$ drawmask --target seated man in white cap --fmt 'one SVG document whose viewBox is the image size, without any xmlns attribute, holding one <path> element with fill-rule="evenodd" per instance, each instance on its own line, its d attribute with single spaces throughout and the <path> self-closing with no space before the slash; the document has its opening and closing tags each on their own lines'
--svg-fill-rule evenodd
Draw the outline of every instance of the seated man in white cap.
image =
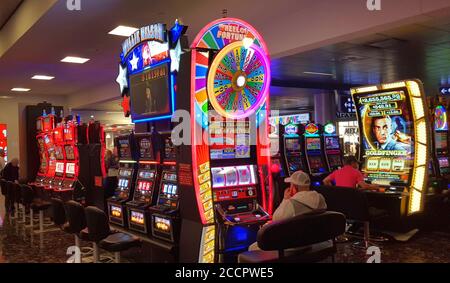
<svg viewBox="0 0 450 283">
<path fill-rule="evenodd" d="M 327 206 L 324 197 L 318 192 L 310 190 L 310 178 L 304 171 L 297 171 L 289 177 L 285 179 L 285 183 L 290 183 L 290 187 L 284 191 L 284 199 L 275 211 L 273 215 L 273 221 L 278 221 L 300 215 L 309 213 L 315 211 L 326 210 Z M 258 247 L 256 242 L 249 247 L 249 250 L 257 250 Z"/>
</svg>

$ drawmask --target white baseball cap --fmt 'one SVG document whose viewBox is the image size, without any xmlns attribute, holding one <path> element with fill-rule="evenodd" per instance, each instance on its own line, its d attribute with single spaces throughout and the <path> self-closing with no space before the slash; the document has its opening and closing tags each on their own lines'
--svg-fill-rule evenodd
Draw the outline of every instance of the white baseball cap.
<svg viewBox="0 0 450 283">
<path fill-rule="evenodd" d="M 296 171 L 289 177 L 284 179 L 286 183 L 291 183 L 298 186 L 309 186 L 311 182 L 309 176 L 309 175 L 302 171 Z"/>
</svg>

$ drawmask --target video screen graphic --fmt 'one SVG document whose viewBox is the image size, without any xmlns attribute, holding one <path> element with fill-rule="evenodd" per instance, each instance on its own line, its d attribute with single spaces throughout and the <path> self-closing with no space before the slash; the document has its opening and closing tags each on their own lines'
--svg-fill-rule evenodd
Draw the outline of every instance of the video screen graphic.
<svg viewBox="0 0 450 283">
<path fill-rule="evenodd" d="M 306 141 L 306 149 L 309 151 L 317 151 L 321 149 L 321 143 L 320 138 L 307 138 Z"/>
<path fill-rule="evenodd" d="M 325 137 L 325 148 L 328 150 L 334 150 L 334 149 L 338 150 L 340 149 L 339 138 L 337 137 Z"/>
<path fill-rule="evenodd" d="M 171 94 L 169 86 L 169 67 L 167 63 L 163 65 L 149 69 L 139 74 L 131 75 L 130 78 L 130 84 L 131 110 L 133 118 L 156 117 L 170 113 L 170 100 Z"/>
</svg>

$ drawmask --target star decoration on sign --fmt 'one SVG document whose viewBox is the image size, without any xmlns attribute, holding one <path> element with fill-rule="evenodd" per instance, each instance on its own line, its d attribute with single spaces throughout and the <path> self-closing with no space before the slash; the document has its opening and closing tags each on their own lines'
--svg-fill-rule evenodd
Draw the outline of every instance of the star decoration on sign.
<svg viewBox="0 0 450 283">
<path fill-rule="evenodd" d="M 136 56 L 134 52 L 133 53 L 133 57 L 130 61 L 130 63 L 132 67 L 132 71 L 136 70 L 138 67 L 139 58 L 137 57 Z"/>
<path fill-rule="evenodd" d="M 122 96 L 128 87 L 127 74 L 127 67 L 122 66 L 122 64 L 119 64 L 119 73 L 116 79 L 116 82 L 120 85 L 120 89 Z"/>
<path fill-rule="evenodd" d="M 180 59 L 182 54 L 183 54 L 181 47 L 180 41 L 179 40 L 175 48 L 170 50 L 171 66 L 171 72 L 177 71 L 178 73 L 179 69 Z"/>
<path fill-rule="evenodd" d="M 125 117 L 129 117 L 130 115 L 130 103 L 129 96 L 124 94 L 123 99 L 121 104 L 123 111 Z"/>
<path fill-rule="evenodd" d="M 180 23 L 178 19 L 175 22 L 174 26 L 171 28 L 170 32 L 171 44 L 173 44 L 179 40 L 182 35 L 186 32 L 187 28 L 188 27 L 181 24 Z"/>
</svg>

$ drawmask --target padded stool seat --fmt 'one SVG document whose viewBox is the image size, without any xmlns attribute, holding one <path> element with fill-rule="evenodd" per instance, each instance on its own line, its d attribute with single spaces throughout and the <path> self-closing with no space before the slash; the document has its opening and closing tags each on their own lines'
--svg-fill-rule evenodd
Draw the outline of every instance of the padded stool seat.
<svg viewBox="0 0 450 283">
<path fill-rule="evenodd" d="M 39 211 L 46 210 L 52 206 L 51 202 L 46 201 L 39 199 L 35 199 L 37 200 L 33 200 L 33 202 L 31 204 L 31 209 Z"/>
<path fill-rule="evenodd" d="M 99 242 L 99 246 L 104 249 L 111 252 L 118 252 L 126 250 L 130 248 L 140 246 L 141 242 L 139 238 L 129 234 L 118 232 L 120 233 L 115 233 L 110 235 L 104 239 Z"/>
</svg>

